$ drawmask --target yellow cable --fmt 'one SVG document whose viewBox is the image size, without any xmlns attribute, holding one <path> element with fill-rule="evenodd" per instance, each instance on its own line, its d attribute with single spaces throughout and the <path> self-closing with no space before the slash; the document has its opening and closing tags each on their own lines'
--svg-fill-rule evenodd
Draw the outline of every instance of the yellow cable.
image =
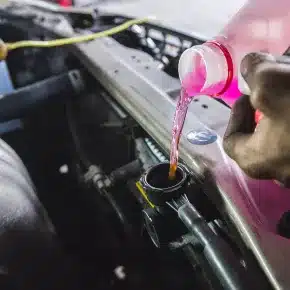
<svg viewBox="0 0 290 290">
<path fill-rule="evenodd" d="M 138 182 L 140 181 L 136 182 L 136 186 L 143 197 L 147 202 L 150 206 L 150 207 L 154 208 L 155 207 L 154 205 L 149 199 L 140 182 Z"/>
<path fill-rule="evenodd" d="M 121 32 L 129 28 L 130 26 L 147 22 L 151 19 L 149 18 L 143 18 L 141 19 L 136 19 L 130 20 L 118 26 L 105 31 L 94 33 L 88 35 L 84 35 L 68 38 L 59 39 L 46 41 L 20 41 L 12 43 L 6 43 L 7 50 L 9 51 L 20 48 L 29 47 L 37 47 L 46 48 L 59 46 L 72 44 L 89 41 L 99 38 L 113 35 Z"/>
</svg>

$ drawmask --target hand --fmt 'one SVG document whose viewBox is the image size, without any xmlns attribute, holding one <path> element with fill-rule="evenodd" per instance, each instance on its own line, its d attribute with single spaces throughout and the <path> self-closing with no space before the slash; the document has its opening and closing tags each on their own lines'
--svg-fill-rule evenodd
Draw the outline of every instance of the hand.
<svg viewBox="0 0 290 290">
<path fill-rule="evenodd" d="M 243 95 L 236 103 L 233 107 L 227 130 L 225 134 L 223 144 L 226 152 L 240 167 L 246 174 L 253 178 L 264 179 L 274 179 L 279 181 L 286 186 L 290 185 L 290 77 L 290 58 L 285 56 L 277 58 L 266 54 L 258 54 L 254 53 L 246 56 L 241 63 L 241 73 L 248 84 L 251 91 L 251 96 Z M 255 120 L 255 110 L 262 112 L 263 117 L 256 127 Z"/>
</svg>

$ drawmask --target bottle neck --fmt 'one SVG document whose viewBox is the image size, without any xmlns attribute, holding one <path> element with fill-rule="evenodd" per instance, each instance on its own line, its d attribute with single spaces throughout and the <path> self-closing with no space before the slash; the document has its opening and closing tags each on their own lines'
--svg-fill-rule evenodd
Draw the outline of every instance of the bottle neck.
<svg viewBox="0 0 290 290">
<path fill-rule="evenodd" d="M 213 46 L 219 50 L 222 54 L 224 58 L 227 69 L 227 75 L 225 79 L 225 74 L 222 78 L 224 81 L 224 87 L 218 92 L 214 95 L 212 96 L 219 96 L 224 94 L 229 88 L 232 82 L 234 74 L 234 65 L 232 57 L 229 51 L 226 46 L 225 46 L 219 42 L 214 40 L 207 42 L 207 45 Z"/>
<path fill-rule="evenodd" d="M 220 42 L 215 40 L 213 41 L 209 41 L 201 45 L 195 46 L 188 49 L 181 56 L 179 63 L 179 74 L 182 85 L 187 91 L 187 93 L 193 96 L 197 94 L 204 94 L 212 96 L 217 96 L 221 95 L 227 91 L 232 82 L 234 73 L 234 66 L 231 54 L 227 48 Z"/>
</svg>

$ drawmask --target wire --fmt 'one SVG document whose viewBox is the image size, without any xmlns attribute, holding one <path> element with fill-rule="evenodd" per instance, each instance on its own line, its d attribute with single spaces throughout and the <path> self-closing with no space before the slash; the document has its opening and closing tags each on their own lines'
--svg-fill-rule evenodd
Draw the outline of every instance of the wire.
<svg viewBox="0 0 290 290">
<path fill-rule="evenodd" d="M 89 41 L 99 38 L 113 35 L 121 32 L 127 29 L 133 25 L 140 24 L 147 22 L 152 18 L 146 17 L 148 18 L 134 19 L 130 20 L 116 27 L 103 31 L 87 35 L 83 35 L 69 38 L 65 38 L 53 40 L 45 41 L 30 41 L 28 40 L 11 43 L 5 43 L 8 51 L 14 50 L 19 48 L 32 47 L 36 47 L 47 48 L 60 46 L 78 43 Z"/>
<path fill-rule="evenodd" d="M 136 186 L 139 191 L 143 197 L 147 202 L 150 206 L 151 208 L 155 208 L 155 206 L 149 199 L 147 195 L 140 182 L 141 181 L 137 181 L 136 184 Z"/>
</svg>

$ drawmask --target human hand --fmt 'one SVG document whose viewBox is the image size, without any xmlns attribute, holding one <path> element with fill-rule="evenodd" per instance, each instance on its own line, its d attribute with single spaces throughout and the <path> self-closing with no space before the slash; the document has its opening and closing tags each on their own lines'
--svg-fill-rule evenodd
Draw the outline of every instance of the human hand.
<svg viewBox="0 0 290 290">
<path fill-rule="evenodd" d="M 251 91 L 251 96 L 243 95 L 233 106 L 230 119 L 223 143 L 225 151 L 240 167 L 246 174 L 253 178 L 264 179 L 274 179 L 279 181 L 286 186 L 290 185 L 290 77 L 290 58 L 285 56 L 275 58 L 270 55 L 253 53 L 246 56 L 241 63 L 241 72 Z M 255 114 L 256 109 L 263 113 L 263 117 L 256 127 Z"/>
</svg>

